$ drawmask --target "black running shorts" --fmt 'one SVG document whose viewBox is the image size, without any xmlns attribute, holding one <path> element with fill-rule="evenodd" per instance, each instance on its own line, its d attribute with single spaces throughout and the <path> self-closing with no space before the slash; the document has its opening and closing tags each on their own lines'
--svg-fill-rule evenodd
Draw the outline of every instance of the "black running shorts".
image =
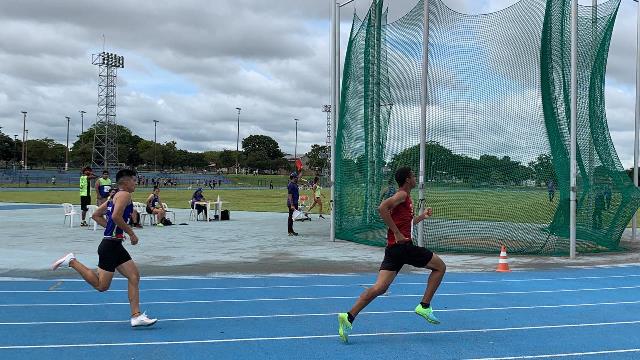
<svg viewBox="0 0 640 360">
<path fill-rule="evenodd" d="M 88 207 L 91 203 L 91 196 L 82 196 L 80 197 L 81 203 L 81 210 L 84 211 L 88 211 Z"/>
<path fill-rule="evenodd" d="M 433 256 L 433 252 L 425 248 L 416 246 L 411 241 L 406 243 L 398 244 L 386 247 L 384 258 L 380 266 L 380 270 L 386 270 L 399 272 L 405 263 L 420 268 L 425 268 L 426 266 L 431 260 Z"/>
<path fill-rule="evenodd" d="M 123 245 L 123 241 L 116 239 L 103 239 L 98 248 L 99 261 L 98 266 L 102 270 L 110 272 L 114 272 L 117 267 L 130 260 L 131 260 L 131 257 Z"/>
</svg>

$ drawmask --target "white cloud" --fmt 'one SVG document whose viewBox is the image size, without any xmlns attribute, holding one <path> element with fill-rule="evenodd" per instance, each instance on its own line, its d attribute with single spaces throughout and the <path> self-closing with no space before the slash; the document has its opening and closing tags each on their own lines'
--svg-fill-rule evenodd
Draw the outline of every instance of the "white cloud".
<svg viewBox="0 0 640 360">
<path fill-rule="evenodd" d="M 301 119 L 298 133 L 299 151 L 307 151 L 313 143 L 323 144 L 326 136 L 325 116 L 320 106 L 329 101 L 330 46 L 329 41 L 329 2 L 317 0 L 263 0 L 108 1 L 89 0 L 80 2 L 64 1 L 4 0 L 0 14 L 3 30 L 0 34 L 0 124 L 6 134 L 22 134 L 22 110 L 29 111 L 27 123 L 31 137 L 51 137 L 62 142 L 66 137 L 66 116 L 72 116 L 71 137 L 80 131 L 78 110 L 86 110 L 85 129 L 95 119 L 97 92 L 97 68 L 90 63 L 90 55 L 102 49 L 102 34 L 106 35 L 106 48 L 125 55 L 125 69 L 119 72 L 118 120 L 144 138 L 153 139 L 153 119 L 159 119 L 158 136 L 160 141 L 176 140 L 179 147 L 195 151 L 236 147 L 236 107 L 241 106 L 241 138 L 253 133 L 261 133 L 274 137 L 286 152 L 293 152 L 295 139 L 293 118 Z M 635 47 L 635 4 L 623 0 L 615 29 L 608 66 L 607 111 L 613 139 L 624 165 L 630 166 L 632 129 Z M 511 4 L 516 0 L 443 0 L 456 11 L 476 13 L 498 10 Z M 341 45 L 344 57 L 353 10 L 363 15 L 370 5 L 370 0 L 357 0 L 342 9 Z M 398 19 L 415 6 L 416 0 L 387 0 L 390 22 Z"/>
</svg>

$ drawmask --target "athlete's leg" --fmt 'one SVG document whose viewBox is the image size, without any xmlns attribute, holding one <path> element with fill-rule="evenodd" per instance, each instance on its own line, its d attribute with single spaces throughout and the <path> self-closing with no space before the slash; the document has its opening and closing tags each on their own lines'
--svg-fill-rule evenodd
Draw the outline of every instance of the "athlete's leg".
<svg viewBox="0 0 640 360">
<path fill-rule="evenodd" d="M 443 278 L 446 271 L 446 266 L 442 259 L 434 253 L 432 258 L 426 266 L 426 268 L 430 269 L 431 273 L 429 276 L 426 289 L 421 302 L 429 305 L 431 301 Z"/>
<path fill-rule="evenodd" d="M 397 271 L 384 270 L 380 270 L 375 284 L 370 288 L 361 293 L 360 297 L 353 306 L 349 312 L 355 319 L 356 315 L 363 309 L 377 297 L 385 293 L 390 285 L 396 277 L 398 273 Z"/>
<path fill-rule="evenodd" d="M 77 260 L 73 259 L 69 262 L 69 266 L 78 272 L 84 280 L 92 286 L 98 291 L 103 292 L 109 289 L 114 273 L 98 268 L 97 274 L 92 270 L 88 268 Z"/>
<path fill-rule="evenodd" d="M 139 301 L 139 283 L 140 277 L 138 269 L 136 265 L 133 260 L 129 260 L 116 268 L 128 281 L 128 297 L 129 299 L 132 317 L 134 317 L 140 314 Z"/>
</svg>

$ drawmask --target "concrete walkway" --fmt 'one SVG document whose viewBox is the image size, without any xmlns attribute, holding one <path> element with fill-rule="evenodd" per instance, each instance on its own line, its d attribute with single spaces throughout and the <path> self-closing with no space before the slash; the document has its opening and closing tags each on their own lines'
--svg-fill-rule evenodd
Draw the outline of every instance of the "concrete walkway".
<svg viewBox="0 0 640 360">
<path fill-rule="evenodd" d="M 138 265 L 143 275 L 205 275 L 221 273 L 261 274 L 282 273 L 333 273 L 376 272 L 384 254 L 384 249 L 343 241 L 329 242 L 329 220 L 318 219 L 317 215 L 312 215 L 313 220 L 293 225 L 300 236 L 289 237 L 286 230 L 287 213 L 276 213 L 231 212 L 231 221 L 216 222 L 196 222 L 168 227 L 149 227 L 136 231 L 141 241 L 137 246 L 125 245 Z M 101 230 L 63 226 L 63 208 L 30 208 L 14 207 L 2 202 L 0 210 L 0 277 L 26 277 L 49 278 L 74 276 L 70 269 L 50 272 L 48 268 L 52 261 L 70 251 L 74 252 L 80 261 L 92 267 L 97 265 L 97 248 L 102 236 Z M 623 241 L 623 247 L 632 248 L 630 252 L 581 255 L 575 260 L 562 257 L 545 257 L 525 256 L 509 257 L 512 270 L 574 266 L 617 265 L 640 263 L 640 242 L 630 242 L 630 230 Z M 497 263 L 498 253 L 494 256 L 474 255 L 440 254 L 447 264 L 449 271 L 493 271 Z M 187 222 L 189 211 L 176 209 L 176 223 Z M 79 222 L 77 217 L 74 221 L 76 227 Z"/>
</svg>

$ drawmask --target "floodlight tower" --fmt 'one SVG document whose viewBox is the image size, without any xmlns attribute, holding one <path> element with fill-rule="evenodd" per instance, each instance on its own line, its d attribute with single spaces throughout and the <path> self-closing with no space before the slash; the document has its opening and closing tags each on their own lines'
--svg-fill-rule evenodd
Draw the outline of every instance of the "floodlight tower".
<svg viewBox="0 0 640 360">
<path fill-rule="evenodd" d="M 101 53 L 92 55 L 92 64 L 99 66 L 99 82 L 98 109 L 95 127 L 94 141 L 92 153 L 92 168 L 100 170 L 109 170 L 115 172 L 118 167 L 117 134 L 116 119 L 116 91 L 117 69 L 124 68 L 124 57 L 116 54 L 102 51 Z"/>
</svg>

